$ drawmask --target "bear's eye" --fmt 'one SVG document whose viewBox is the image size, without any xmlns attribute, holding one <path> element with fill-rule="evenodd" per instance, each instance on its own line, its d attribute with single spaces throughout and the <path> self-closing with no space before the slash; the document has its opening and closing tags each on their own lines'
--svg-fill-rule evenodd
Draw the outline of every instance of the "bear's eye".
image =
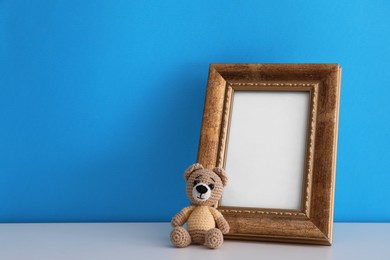
<svg viewBox="0 0 390 260">
<path fill-rule="evenodd" d="M 214 184 L 209 184 L 209 187 L 212 191 L 214 188 Z"/>
<path fill-rule="evenodd" d="M 200 183 L 200 181 L 199 180 L 195 180 L 193 183 L 194 186 Z"/>
</svg>

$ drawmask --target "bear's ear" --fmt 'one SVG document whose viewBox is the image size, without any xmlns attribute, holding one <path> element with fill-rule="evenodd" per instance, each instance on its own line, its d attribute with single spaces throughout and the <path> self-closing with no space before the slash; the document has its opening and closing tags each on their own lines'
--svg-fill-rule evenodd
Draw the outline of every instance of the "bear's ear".
<svg viewBox="0 0 390 260">
<path fill-rule="evenodd" d="M 196 163 L 194 164 L 189 167 L 188 168 L 185 172 L 184 175 L 185 180 L 187 181 L 190 176 L 192 173 L 193 172 L 197 170 L 205 168 L 201 165 L 202 164 Z"/>
<path fill-rule="evenodd" d="M 223 168 L 217 167 L 216 166 L 213 170 L 213 172 L 217 174 L 220 177 L 224 187 L 225 186 L 226 186 L 228 179 L 226 175 L 226 173 Z"/>
</svg>

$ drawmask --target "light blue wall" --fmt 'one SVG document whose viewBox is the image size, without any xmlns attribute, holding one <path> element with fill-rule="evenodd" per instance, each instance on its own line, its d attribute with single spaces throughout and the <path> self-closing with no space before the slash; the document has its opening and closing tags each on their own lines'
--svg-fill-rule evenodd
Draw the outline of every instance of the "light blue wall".
<svg viewBox="0 0 390 260">
<path fill-rule="evenodd" d="M 79 1 L 52 0 L 40 1 L 2 0 L 0 6 L 0 222 L 89 221 L 166 221 L 182 207 L 188 203 L 184 193 L 183 170 L 196 159 L 208 69 L 209 63 L 340 63 L 343 69 L 335 214 L 336 221 L 390 221 L 390 165 L 390 100 L 390 6 L 389 1 L 342 1 L 338 0 L 318 1 L 178 1 L 105 1 L 101 0 Z"/>
</svg>

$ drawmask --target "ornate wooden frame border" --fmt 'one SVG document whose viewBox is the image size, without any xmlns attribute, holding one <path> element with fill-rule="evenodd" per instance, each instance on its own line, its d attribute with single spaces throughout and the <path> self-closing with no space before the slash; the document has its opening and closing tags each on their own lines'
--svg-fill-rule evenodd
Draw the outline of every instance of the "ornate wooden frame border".
<svg viewBox="0 0 390 260">
<path fill-rule="evenodd" d="M 303 243 L 331 245 L 332 239 L 334 192 L 335 180 L 337 139 L 341 70 L 338 64 L 215 64 L 210 67 L 198 154 L 198 162 L 209 168 L 217 166 L 224 167 L 230 119 L 230 113 L 233 102 L 234 91 L 308 91 L 310 95 L 310 101 L 307 134 L 301 210 L 250 208 L 223 206 L 218 207 L 229 223 L 231 228 L 226 238 L 237 239 Z"/>
</svg>

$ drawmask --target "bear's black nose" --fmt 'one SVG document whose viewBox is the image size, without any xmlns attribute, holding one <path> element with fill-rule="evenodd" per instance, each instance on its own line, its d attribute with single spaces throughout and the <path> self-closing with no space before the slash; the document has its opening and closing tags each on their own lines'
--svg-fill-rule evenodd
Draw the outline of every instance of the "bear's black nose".
<svg viewBox="0 0 390 260">
<path fill-rule="evenodd" d="M 203 185 L 200 185 L 196 187 L 196 190 L 201 194 L 203 194 L 207 192 L 208 190 L 208 188 L 207 187 Z"/>
</svg>

